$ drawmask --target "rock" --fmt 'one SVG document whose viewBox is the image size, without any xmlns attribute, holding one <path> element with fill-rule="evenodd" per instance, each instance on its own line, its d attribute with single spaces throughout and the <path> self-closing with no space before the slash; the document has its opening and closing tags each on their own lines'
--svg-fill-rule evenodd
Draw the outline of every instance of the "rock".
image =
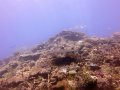
<svg viewBox="0 0 120 90">
<path fill-rule="evenodd" d="M 98 70 L 102 68 L 96 64 L 90 63 L 89 63 L 88 67 L 89 66 L 91 70 Z"/>
<path fill-rule="evenodd" d="M 57 78 L 52 77 L 50 80 L 50 82 L 53 86 L 54 85 L 58 82 Z"/>
<path fill-rule="evenodd" d="M 59 70 L 59 73 L 62 73 L 67 74 L 67 68 L 63 68 Z"/>
<path fill-rule="evenodd" d="M 91 76 L 91 78 L 95 81 L 97 81 L 98 77 L 96 76 Z"/>
<path fill-rule="evenodd" d="M 40 53 L 34 53 L 32 54 L 24 54 L 20 55 L 20 60 L 38 60 L 40 55 Z"/>
<path fill-rule="evenodd" d="M 70 75 L 74 75 L 78 73 L 74 70 L 71 70 L 67 73 Z"/>
</svg>

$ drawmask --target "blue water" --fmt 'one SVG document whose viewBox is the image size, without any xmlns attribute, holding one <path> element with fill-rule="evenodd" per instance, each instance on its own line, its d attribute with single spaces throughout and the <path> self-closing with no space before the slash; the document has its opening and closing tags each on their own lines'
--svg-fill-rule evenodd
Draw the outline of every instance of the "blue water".
<svg viewBox="0 0 120 90">
<path fill-rule="evenodd" d="M 61 31 L 66 28 L 70 28 L 73 27 L 79 29 L 83 31 L 89 35 L 103 36 L 108 36 L 112 33 L 118 31 L 120 31 L 120 9 L 119 11 L 120 5 L 120 1 L 118 0 L 0 0 L 0 51 L 0 58 L 3 58 L 10 55 L 13 52 L 20 49 L 22 47 L 29 47 L 37 43 L 39 43 L 46 40 L 50 37 Z"/>
</svg>

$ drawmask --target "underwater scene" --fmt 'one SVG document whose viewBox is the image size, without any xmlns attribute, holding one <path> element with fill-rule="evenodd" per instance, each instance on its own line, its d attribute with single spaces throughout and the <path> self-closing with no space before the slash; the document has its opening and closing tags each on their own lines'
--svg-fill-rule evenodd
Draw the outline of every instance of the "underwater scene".
<svg viewBox="0 0 120 90">
<path fill-rule="evenodd" d="M 0 0 L 0 62 L 0 90 L 120 90 L 120 9 L 120 0 Z"/>
</svg>

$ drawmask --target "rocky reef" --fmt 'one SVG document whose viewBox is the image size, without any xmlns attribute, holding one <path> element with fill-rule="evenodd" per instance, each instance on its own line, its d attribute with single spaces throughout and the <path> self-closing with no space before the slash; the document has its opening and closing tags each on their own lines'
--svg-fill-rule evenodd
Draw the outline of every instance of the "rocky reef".
<svg viewBox="0 0 120 90">
<path fill-rule="evenodd" d="M 0 90 L 120 90 L 120 33 L 116 33 L 111 36 L 112 37 L 107 38 L 89 37 L 84 34 L 85 33 L 70 31 L 62 31 L 62 32 L 51 38 L 46 42 L 35 46 L 29 50 L 27 51 L 21 51 L 15 52 L 12 56 L 1 61 L 0 62 Z"/>
</svg>

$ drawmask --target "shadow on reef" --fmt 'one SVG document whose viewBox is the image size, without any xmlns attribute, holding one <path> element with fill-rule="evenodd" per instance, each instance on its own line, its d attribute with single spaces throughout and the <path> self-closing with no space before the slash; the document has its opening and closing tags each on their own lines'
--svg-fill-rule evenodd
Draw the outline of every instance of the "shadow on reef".
<svg viewBox="0 0 120 90">
<path fill-rule="evenodd" d="M 73 62 L 77 62 L 78 61 L 74 58 L 69 57 L 65 57 L 63 58 L 57 58 L 53 60 L 53 65 L 60 66 L 69 65 Z"/>
</svg>

